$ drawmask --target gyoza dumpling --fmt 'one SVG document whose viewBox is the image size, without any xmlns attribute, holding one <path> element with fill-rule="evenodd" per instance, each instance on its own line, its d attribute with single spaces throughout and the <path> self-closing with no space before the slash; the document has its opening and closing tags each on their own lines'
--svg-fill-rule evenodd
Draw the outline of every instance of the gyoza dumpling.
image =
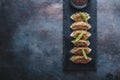
<svg viewBox="0 0 120 80">
<path fill-rule="evenodd" d="M 69 51 L 71 52 L 71 53 L 75 55 L 78 55 L 83 56 L 83 49 L 87 55 L 88 54 L 93 50 L 87 47 L 75 47 Z"/>
<path fill-rule="evenodd" d="M 87 57 L 87 59 L 84 58 L 84 56 L 73 56 L 70 58 L 70 61 L 74 62 L 72 63 L 80 64 L 78 63 L 82 64 L 86 64 L 89 63 L 92 59 L 93 58 Z"/>
<path fill-rule="evenodd" d="M 91 25 L 85 22 L 76 22 L 74 23 L 69 27 L 73 30 L 89 30 L 91 27 Z"/>
<path fill-rule="evenodd" d="M 71 42 L 75 45 L 73 46 L 80 47 L 88 47 L 90 44 L 91 43 L 87 40 L 79 40 L 75 42 L 73 41 Z"/>
<path fill-rule="evenodd" d="M 90 18 L 89 14 L 85 12 L 78 12 L 74 14 L 71 16 L 71 19 L 76 22 L 77 22 L 80 21 L 78 22 L 82 21 L 87 22 Z"/>
<path fill-rule="evenodd" d="M 78 31 L 73 31 L 70 35 L 71 37 L 76 38 L 80 35 L 82 34 L 81 40 L 87 40 L 91 35 L 92 34 L 86 31 L 80 30 L 76 30 Z"/>
</svg>

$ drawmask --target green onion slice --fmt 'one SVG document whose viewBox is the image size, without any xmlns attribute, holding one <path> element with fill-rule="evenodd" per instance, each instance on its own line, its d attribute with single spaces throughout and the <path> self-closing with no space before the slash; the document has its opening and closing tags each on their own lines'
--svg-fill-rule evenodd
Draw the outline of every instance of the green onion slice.
<svg viewBox="0 0 120 80">
<path fill-rule="evenodd" d="M 85 13 L 80 13 L 81 18 L 86 21 L 88 21 L 89 18 L 88 17 Z"/>
<path fill-rule="evenodd" d="M 84 56 L 86 60 L 88 58 L 86 53 L 84 49 L 82 49 L 83 56 Z"/>
<path fill-rule="evenodd" d="M 83 34 L 82 32 L 81 34 L 79 34 L 77 38 L 71 42 L 74 44 L 79 40 L 82 38 Z"/>
<path fill-rule="evenodd" d="M 88 42 L 89 42 L 89 40 L 85 40 Z"/>
</svg>

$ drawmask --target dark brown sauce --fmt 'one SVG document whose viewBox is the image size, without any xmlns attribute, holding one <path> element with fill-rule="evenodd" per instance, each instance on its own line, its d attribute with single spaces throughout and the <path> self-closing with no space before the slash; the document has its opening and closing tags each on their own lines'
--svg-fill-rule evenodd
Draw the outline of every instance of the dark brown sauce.
<svg viewBox="0 0 120 80">
<path fill-rule="evenodd" d="M 71 5 L 75 8 L 80 9 L 85 8 L 87 6 L 88 0 L 70 0 Z"/>
</svg>

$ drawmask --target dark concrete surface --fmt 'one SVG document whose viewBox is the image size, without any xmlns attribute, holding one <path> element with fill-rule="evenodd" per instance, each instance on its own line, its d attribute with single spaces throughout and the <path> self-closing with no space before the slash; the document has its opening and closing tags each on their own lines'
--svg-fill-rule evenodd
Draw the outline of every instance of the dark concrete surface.
<svg viewBox="0 0 120 80">
<path fill-rule="evenodd" d="M 119 37 L 120 31 L 120 26 L 119 28 L 120 22 L 120 4 L 119 0 L 98 0 L 98 49 L 97 72 L 86 72 L 82 73 L 78 72 L 77 73 L 73 72 L 63 72 L 62 69 L 62 15 L 62 0 L 0 0 L 0 80 L 120 80 L 120 62 L 119 64 L 120 58 L 120 41 L 119 43 L 120 35 Z"/>
</svg>

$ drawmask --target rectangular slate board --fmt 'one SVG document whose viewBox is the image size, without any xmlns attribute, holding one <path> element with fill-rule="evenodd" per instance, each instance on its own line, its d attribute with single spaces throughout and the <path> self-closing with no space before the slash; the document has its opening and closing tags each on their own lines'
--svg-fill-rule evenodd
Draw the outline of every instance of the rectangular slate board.
<svg viewBox="0 0 120 80">
<path fill-rule="evenodd" d="M 97 1 L 95 0 L 89 0 L 88 6 L 85 8 L 81 10 L 78 10 L 74 8 L 70 5 L 69 0 L 63 0 L 63 70 L 68 71 L 96 71 L 96 65 L 97 53 L 96 48 L 97 50 L 97 43 L 96 45 L 97 41 Z M 70 18 L 71 15 L 76 12 L 80 12 L 78 11 L 84 12 L 88 12 L 90 14 L 91 18 L 89 21 L 89 25 L 90 23 L 92 27 L 89 31 L 92 35 L 89 39 L 91 43 L 89 47 L 92 49 L 92 52 L 88 55 L 94 59 L 89 63 L 87 64 L 76 64 L 72 63 L 69 59 L 72 55 L 70 52 L 70 50 L 74 47 L 72 43 L 71 44 L 72 37 L 71 39 L 70 34 L 72 33 L 72 29 L 71 31 L 70 26 L 73 22 Z"/>
</svg>

